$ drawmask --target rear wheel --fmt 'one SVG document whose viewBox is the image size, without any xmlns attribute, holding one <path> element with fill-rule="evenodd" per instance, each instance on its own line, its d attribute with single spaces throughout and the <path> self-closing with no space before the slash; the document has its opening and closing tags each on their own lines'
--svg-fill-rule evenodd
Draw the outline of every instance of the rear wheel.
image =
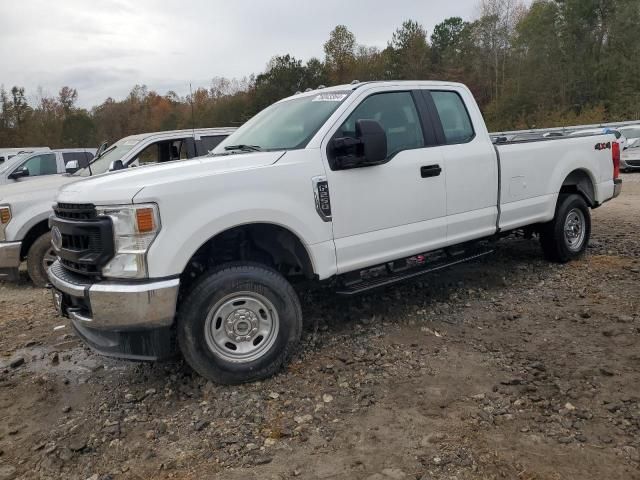
<svg viewBox="0 0 640 480">
<path fill-rule="evenodd" d="M 300 304 L 297 295 L 287 280 L 274 270 L 258 264 L 244 263 L 224 265 L 202 277 L 184 299 L 178 313 L 177 332 L 179 346 L 186 360 L 194 370 L 206 378 L 219 383 L 234 384 L 258 380 L 272 375 L 283 366 L 299 341 L 302 329 L 302 317 Z"/>
<path fill-rule="evenodd" d="M 561 194 L 558 199 L 555 216 L 553 220 L 544 225 L 540 233 L 540 239 L 544 255 L 549 260 L 562 263 L 567 262 L 584 254 L 589 241 L 591 230 L 591 220 L 589 207 L 583 197 L 577 194 Z"/>
<path fill-rule="evenodd" d="M 51 233 L 47 232 L 36 239 L 30 248 L 27 254 L 27 268 L 28 274 L 35 287 L 44 287 L 48 284 L 47 269 L 53 264 L 56 259 L 55 252 L 51 244 Z"/>
</svg>

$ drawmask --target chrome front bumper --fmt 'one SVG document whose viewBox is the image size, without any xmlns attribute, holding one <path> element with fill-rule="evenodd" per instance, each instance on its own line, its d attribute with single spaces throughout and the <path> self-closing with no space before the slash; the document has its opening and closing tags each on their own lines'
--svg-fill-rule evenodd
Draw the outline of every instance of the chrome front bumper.
<svg viewBox="0 0 640 480">
<path fill-rule="evenodd" d="M 83 276 L 74 274 L 65 269 L 57 260 L 48 271 L 49 280 L 55 290 L 63 294 L 61 299 L 68 295 L 67 302 L 62 301 L 59 307 L 62 313 L 81 325 L 91 329 L 100 330 L 122 331 L 158 328 L 172 326 L 175 316 L 179 285 L 179 279 L 138 282 L 123 282 L 105 281 L 93 282 Z"/>
</svg>

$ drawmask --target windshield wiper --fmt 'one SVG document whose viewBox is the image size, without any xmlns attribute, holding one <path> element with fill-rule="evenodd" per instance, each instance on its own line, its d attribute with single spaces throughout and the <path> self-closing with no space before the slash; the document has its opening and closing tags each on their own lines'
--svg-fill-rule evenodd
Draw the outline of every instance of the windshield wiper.
<svg viewBox="0 0 640 480">
<path fill-rule="evenodd" d="M 97 160 L 103 156 L 107 153 L 115 149 L 116 147 L 116 145 L 112 145 L 112 146 L 104 150 L 99 154 L 95 157 L 94 157 L 90 163 L 94 163 Z"/>
<path fill-rule="evenodd" d="M 260 146 L 256 145 L 237 144 L 239 145 L 234 145 L 226 146 L 225 145 L 224 150 L 229 151 L 238 150 L 245 151 L 249 151 L 253 152 L 257 151 L 261 151 L 262 149 Z"/>
</svg>

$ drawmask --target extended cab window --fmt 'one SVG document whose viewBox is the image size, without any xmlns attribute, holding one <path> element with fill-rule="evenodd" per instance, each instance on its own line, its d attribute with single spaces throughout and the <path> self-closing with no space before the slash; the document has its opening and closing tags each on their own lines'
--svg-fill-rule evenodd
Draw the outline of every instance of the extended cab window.
<svg viewBox="0 0 640 480">
<path fill-rule="evenodd" d="M 26 168 L 29 172 L 29 176 L 36 176 L 57 174 L 57 163 L 55 154 L 43 154 L 32 157 L 23 164 L 22 164 L 21 168 Z"/>
<path fill-rule="evenodd" d="M 458 93 L 450 91 L 432 91 L 431 95 L 435 104 L 443 128 L 446 144 L 454 144 L 465 143 L 471 140 L 475 134 L 473 128 L 472 123 L 463 101 Z"/>
<path fill-rule="evenodd" d="M 360 104 L 343 124 L 335 135 L 345 137 L 356 137 L 355 126 L 357 121 L 363 119 L 377 120 L 386 132 L 387 140 L 387 159 L 401 151 L 425 146 L 424 138 L 417 111 L 411 93 L 407 92 L 391 92 L 387 93 L 375 94 L 367 98 Z"/>
</svg>

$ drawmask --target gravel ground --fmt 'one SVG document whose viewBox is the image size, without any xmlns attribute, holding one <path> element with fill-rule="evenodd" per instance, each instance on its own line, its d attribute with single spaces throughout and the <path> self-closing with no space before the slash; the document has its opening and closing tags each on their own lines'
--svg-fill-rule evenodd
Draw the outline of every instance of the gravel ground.
<svg viewBox="0 0 640 480">
<path fill-rule="evenodd" d="M 305 318 L 320 327 L 316 334 L 308 327 L 302 347 L 286 371 L 267 381 L 236 387 L 219 386 L 201 379 L 179 360 L 160 364 L 137 364 L 106 359 L 89 352 L 74 338 L 64 320 L 53 315 L 48 292 L 27 285 L 0 284 L 0 480 L 25 478 L 98 480 L 158 478 L 265 479 L 305 478 L 389 480 L 398 479 L 640 479 L 640 312 L 638 290 L 640 283 L 640 175 L 626 175 L 622 196 L 594 212 L 594 233 L 586 258 L 564 266 L 544 262 L 535 240 L 505 239 L 494 256 L 415 281 L 356 298 L 338 298 L 328 291 L 304 292 Z"/>
</svg>

